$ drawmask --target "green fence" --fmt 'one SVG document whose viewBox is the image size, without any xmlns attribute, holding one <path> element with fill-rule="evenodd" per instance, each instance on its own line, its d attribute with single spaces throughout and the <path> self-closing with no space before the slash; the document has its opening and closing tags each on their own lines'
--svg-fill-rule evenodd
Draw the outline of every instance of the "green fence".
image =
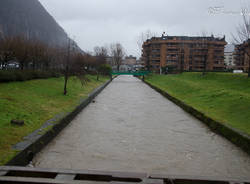
<svg viewBox="0 0 250 184">
<path fill-rule="evenodd" d="M 127 72 L 117 71 L 113 71 L 112 70 L 111 75 L 126 75 L 141 76 L 147 75 L 151 72 L 149 71 L 139 71 L 131 72 L 125 71 Z"/>
</svg>

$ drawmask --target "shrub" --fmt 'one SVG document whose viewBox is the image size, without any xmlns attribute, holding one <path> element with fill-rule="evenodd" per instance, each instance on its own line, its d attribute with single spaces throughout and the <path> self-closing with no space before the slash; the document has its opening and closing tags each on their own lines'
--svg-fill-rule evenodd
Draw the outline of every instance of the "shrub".
<svg viewBox="0 0 250 184">
<path fill-rule="evenodd" d="M 42 79 L 54 77 L 60 77 L 60 74 L 54 71 L 35 71 L 23 70 L 25 71 L 17 70 L 4 70 L 0 71 L 0 82 L 8 82 L 19 81 L 23 81 L 35 79 Z"/>
<path fill-rule="evenodd" d="M 110 74 L 112 70 L 111 66 L 107 64 L 103 64 L 102 66 L 101 64 L 98 70 L 99 73 L 103 75 L 110 75 Z"/>
<path fill-rule="evenodd" d="M 0 82 L 4 82 L 15 81 L 16 79 L 16 74 L 15 76 L 12 72 L 8 71 L 0 71 Z"/>
</svg>

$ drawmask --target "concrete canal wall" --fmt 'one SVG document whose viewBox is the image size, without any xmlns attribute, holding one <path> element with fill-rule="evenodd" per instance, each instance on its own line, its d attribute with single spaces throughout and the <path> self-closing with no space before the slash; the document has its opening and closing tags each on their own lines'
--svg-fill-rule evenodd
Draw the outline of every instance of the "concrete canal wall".
<svg viewBox="0 0 250 184">
<path fill-rule="evenodd" d="M 190 106 L 186 104 L 180 100 L 172 96 L 168 93 L 159 88 L 144 80 L 145 83 L 158 92 L 165 97 L 173 102 L 184 110 L 203 122 L 213 131 L 220 135 L 221 135 L 242 149 L 243 150 L 250 155 L 250 137 L 242 132 L 231 127 L 230 126 L 215 120 L 207 116 L 203 113 Z"/>
<path fill-rule="evenodd" d="M 98 170 L 132 172 L 143 172 L 154 174 L 207 176 L 225 178 L 246 178 L 250 179 L 250 159 L 249 155 L 227 140 L 223 137 L 214 133 L 203 123 L 163 96 L 136 78 L 131 76 L 119 76 L 95 98 L 95 103 L 92 103 L 74 118 L 74 120 L 34 158 L 33 162 L 35 167 L 44 168 L 57 168 Z"/>
<path fill-rule="evenodd" d="M 41 128 L 37 130 L 25 137 L 23 141 L 13 146 L 13 149 L 17 150 L 19 152 L 13 159 L 9 161 L 6 165 L 13 166 L 26 166 L 32 160 L 35 155 L 39 152 L 52 140 L 74 119 L 77 115 L 79 113 L 90 103 L 91 103 L 94 98 L 112 81 L 110 79 L 109 81 L 102 85 L 96 89 L 90 94 L 89 94 L 88 98 L 82 100 L 78 106 L 71 112 L 65 115 L 65 114 L 60 115 L 51 120 L 47 121 Z M 59 122 L 55 123 L 56 124 L 50 123 L 58 119 L 59 119 Z"/>
</svg>

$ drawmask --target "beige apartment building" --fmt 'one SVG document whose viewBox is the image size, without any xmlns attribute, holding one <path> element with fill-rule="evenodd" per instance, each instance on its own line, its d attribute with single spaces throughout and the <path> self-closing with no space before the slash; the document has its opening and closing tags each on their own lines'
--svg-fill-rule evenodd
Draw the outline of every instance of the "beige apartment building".
<svg viewBox="0 0 250 184">
<path fill-rule="evenodd" d="M 161 68 L 165 67 L 172 70 L 179 71 L 200 71 L 205 69 L 208 71 L 213 71 L 217 70 L 221 71 L 225 69 L 224 58 L 224 48 L 226 44 L 225 37 L 221 38 L 215 38 L 214 36 L 208 37 L 199 37 L 177 36 L 163 36 L 161 37 L 153 37 L 149 39 L 143 44 L 142 57 L 143 60 L 147 69 L 159 72 Z"/>
</svg>

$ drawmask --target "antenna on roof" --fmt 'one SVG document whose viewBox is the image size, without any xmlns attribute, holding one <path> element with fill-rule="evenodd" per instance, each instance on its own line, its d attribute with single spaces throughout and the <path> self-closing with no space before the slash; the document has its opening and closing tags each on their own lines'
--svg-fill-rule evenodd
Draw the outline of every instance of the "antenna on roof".
<svg viewBox="0 0 250 184">
<path fill-rule="evenodd" d="M 162 37 L 166 36 L 165 35 L 165 30 L 162 34 Z"/>
</svg>

